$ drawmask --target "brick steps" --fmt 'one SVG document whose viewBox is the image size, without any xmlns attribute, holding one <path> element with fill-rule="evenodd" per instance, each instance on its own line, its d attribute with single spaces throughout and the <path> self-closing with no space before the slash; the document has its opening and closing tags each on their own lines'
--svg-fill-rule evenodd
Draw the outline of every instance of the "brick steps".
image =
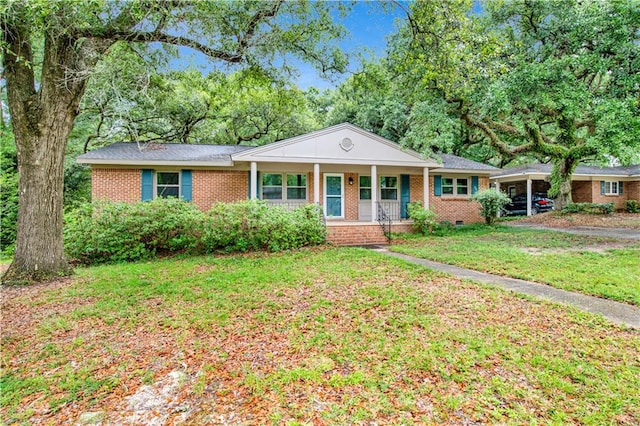
<svg viewBox="0 0 640 426">
<path fill-rule="evenodd" d="M 381 227 L 377 224 L 366 224 L 360 225 L 356 224 L 332 225 L 327 226 L 328 232 L 327 241 L 339 246 L 362 245 L 370 245 L 389 244 Z M 392 232 L 408 232 L 412 229 L 410 224 L 397 224 L 392 226 Z"/>
</svg>

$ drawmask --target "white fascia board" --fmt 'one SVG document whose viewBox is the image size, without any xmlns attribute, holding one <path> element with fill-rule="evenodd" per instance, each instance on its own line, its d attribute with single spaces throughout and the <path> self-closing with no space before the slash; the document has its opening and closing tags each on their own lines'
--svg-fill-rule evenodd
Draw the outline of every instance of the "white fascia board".
<svg viewBox="0 0 640 426">
<path fill-rule="evenodd" d="M 226 167 L 233 167 L 235 162 L 226 160 L 220 161 L 182 161 L 160 160 L 146 160 L 142 161 L 136 160 L 118 160 L 96 159 L 77 159 L 76 162 L 82 164 L 101 165 L 124 166 L 122 165 L 131 166 L 159 166 L 182 167 L 205 167 L 209 166 Z"/>
<path fill-rule="evenodd" d="M 438 167 L 441 166 L 433 162 L 421 161 L 415 161 L 407 162 L 401 161 L 369 160 L 336 159 L 334 158 L 311 158 L 307 157 L 303 158 L 292 158 L 262 157 L 256 156 L 248 159 L 246 158 L 234 158 L 235 161 L 248 161 L 262 163 L 289 163 L 294 164 L 298 163 L 305 164 L 313 164 L 317 163 L 322 164 L 359 165 L 369 166 L 373 165 L 380 166 L 388 166 L 430 168 Z"/>
</svg>

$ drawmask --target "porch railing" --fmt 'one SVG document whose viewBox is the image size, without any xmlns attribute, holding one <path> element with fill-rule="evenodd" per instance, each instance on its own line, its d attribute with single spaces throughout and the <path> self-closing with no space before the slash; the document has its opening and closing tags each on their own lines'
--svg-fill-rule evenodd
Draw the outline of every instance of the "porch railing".
<svg viewBox="0 0 640 426">
<path fill-rule="evenodd" d="M 384 234 L 387 239 L 388 243 L 391 243 L 391 232 L 392 218 L 386 209 L 389 203 L 383 202 L 376 202 L 377 206 L 376 211 L 377 209 L 377 220 L 382 228 Z"/>
</svg>

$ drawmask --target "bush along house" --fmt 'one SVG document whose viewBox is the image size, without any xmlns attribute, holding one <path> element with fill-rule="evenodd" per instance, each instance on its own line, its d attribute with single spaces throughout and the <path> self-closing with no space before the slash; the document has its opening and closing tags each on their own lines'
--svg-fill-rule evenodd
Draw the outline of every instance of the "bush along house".
<svg viewBox="0 0 640 426">
<path fill-rule="evenodd" d="M 258 199 L 274 205 L 282 205 L 290 208 L 309 203 L 317 203 L 322 207 L 328 229 L 328 240 L 343 245 L 386 243 L 385 231 L 398 232 L 411 231 L 411 224 L 407 212 L 407 203 L 417 201 L 436 212 L 437 220 L 455 223 L 481 222 L 478 204 L 469 198 L 479 190 L 489 188 L 489 176 L 499 169 L 451 155 L 444 155 L 430 159 L 379 136 L 348 123 L 338 125 L 258 147 L 222 145 L 117 143 L 80 155 L 76 161 L 92 166 L 92 199 L 131 202 L 150 200 L 157 197 L 177 197 L 195 204 L 202 210 L 208 210 L 214 203 Z"/>
</svg>

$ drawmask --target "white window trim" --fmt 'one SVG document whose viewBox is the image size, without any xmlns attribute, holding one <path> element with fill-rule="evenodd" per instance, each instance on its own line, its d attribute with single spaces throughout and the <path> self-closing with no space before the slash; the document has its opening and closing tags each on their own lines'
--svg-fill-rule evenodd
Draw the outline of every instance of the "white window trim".
<svg viewBox="0 0 640 426">
<path fill-rule="evenodd" d="M 307 202 L 309 198 L 309 178 L 308 173 L 292 172 L 266 172 L 260 176 L 260 199 L 267 201 L 276 202 L 280 201 L 283 202 L 287 201 L 298 202 Z M 287 182 L 287 175 L 303 175 L 306 177 L 305 194 L 305 199 L 288 199 L 287 192 L 288 187 Z M 281 175 L 282 179 L 282 198 L 278 199 L 264 199 L 264 188 L 265 186 L 263 182 L 264 175 Z M 292 186 L 292 188 L 302 188 L 304 187 L 298 186 Z M 275 186 L 269 185 L 270 188 Z"/>
<path fill-rule="evenodd" d="M 178 185 L 160 185 L 166 187 L 172 187 L 177 186 L 178 190 L 178 199 L 182 198 L 181 188 L 182 190 L 182 175 L 181 171 L 171 170 L 155 170 L 153 176 L 153 197 L 154 199 L 158 198 L 158 173 L 177 173 L 178 177 Z"/>
<path fill-rule="evenodd" d="M 620 195 L 620 186 L 619 181 L 604 181 L 605 183 L 605 194 L 603 195 Z M 615 193 L 612 189 L 614 185 L 615 183 Z"/>
<path fill-rule="evenodd" d="M 467 197 L 467 198 L 471 197 L 472 188 L 471 187 L 472 185 L 471 178 L 468 177 L 464 178 L 449 176 L 441 176 L 441 195 L 444 197 Z M 445 179 L 452 179 L 453 190 L 453 194 L 445 194 L 444 189 L 444 185 L 442 181 Z M 465 180 L 467 183 L 467 194 L 457 194 L 458 188 L 458 180 Z"/>
</svg>

